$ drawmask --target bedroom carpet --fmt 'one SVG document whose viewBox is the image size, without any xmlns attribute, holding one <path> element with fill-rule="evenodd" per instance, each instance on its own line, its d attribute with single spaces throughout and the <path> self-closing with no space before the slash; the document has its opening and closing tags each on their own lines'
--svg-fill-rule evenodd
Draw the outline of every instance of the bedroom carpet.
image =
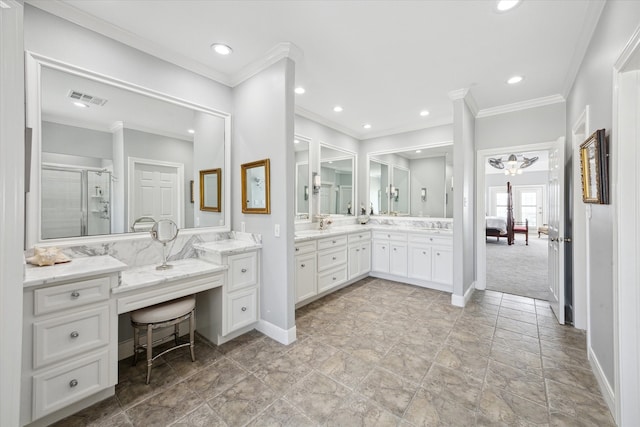
<svg viewBox="0 0 640 427">
<path fill-rule="evenodd" d="M 547 236 L 538 237 L 533 233 L 529 238 L 529 245 L 525 246 L 524 235 L 516 235 L 515 245 L 507 246 L 506 238 L 501 238 L 498 243 L 494 237 L 487 238 L 486 250 L 487 262 L 487 289 L 517 295 L 544 300 L 548 300 L 548 273 Z"/>
</svg>

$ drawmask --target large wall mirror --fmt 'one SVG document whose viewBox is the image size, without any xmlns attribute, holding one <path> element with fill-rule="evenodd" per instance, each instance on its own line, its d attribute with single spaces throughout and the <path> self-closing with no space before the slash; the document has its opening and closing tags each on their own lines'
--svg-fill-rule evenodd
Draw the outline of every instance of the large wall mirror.
<svg viewBox="0 0 640 427">
<path fill-rule="evenodd" d="M 323 144 L 320 144 L 320 156 L 321 164 L 320 173 L 321 179 L 320 198 L 319 202 L 320 206 L 319 212 L 322 214 L 353 215 L 358 213 L 355 204 L 355 181 L 354 176 L 355 154 L 341 149 Z"/>
<path fill-rule="evenodd" d="M 27 121 L 33 132 L 30 190 L 27 200 L 27 245 L 59 239 L 99 236 L 139 231 L 134 226 L 140 218 L 167 219 L 175 222 L 180 229 L 199 227 L 221 227 L 228 230 L 230 218 L 225 200 L 229 192 L 228 179 L 222 179 L 229 166 L 229 115 L 199 106 L 52 60 L 29 53 L 27 63 Z M 215 210 L 201 211 L 190 202 L 192 179 L 195 195 L 200 193 L 199 170 L 219 170 L 221 200 Z"/>
<path fill-rule="evenodd" d="M 310 138 L 299 135 L 295 135 L 294 143 L 295 163 L 295 216 L 296 222 L 301 222 L 310 221 L 310 212 L 312 189 L 310 183 L 311 172 L 309 167 L 310 145 Z"/>
<path fill-rule="evenodd" d="M 414 148 L 409 150 L 369 154 L 369 192 L 370 210 L 376 215 L 399 215 L 403 216 L 453 218 L 452 190 L 453 156 L 453 144 L 447 144 L 434 147 Z"/>
<path fill-rule="evenodd" d="M 242 197 L 242 213 L 265 214 L 270 214 L 270 163 L 269 159 L 265 159 L 241 165 Z"/>
</svg>

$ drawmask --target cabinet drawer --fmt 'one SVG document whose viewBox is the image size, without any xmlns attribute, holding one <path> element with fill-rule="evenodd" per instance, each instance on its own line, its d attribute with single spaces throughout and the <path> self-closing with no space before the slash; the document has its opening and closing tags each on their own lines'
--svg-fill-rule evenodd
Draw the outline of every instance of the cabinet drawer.
<svg viewBox="0 0 640 427">
<path fill-rule="evenodd" d="M 344 265 L 343 267 L 318 274 L 318 293 L 321 293 L 330 289 L 343 283 L 347 280 L 347 265 Z"/>
<path fill-rule="evenodd" d="M 346 245 L 347 241 L 347 235 L 342 235 L 340 236 L 331 237 L 318 240 L 317 247 L 318 250 L 337 247 L 341 245 Z"/>
<path fill-rule="evenodd" d="M 452 237 L 435 236 L 423 234 L 411 234 L 409 237 L 409 243 L 423 244 L 445 246 L 452 246 Z"/>
<path fill-rule="evenodd" d="M 373 239 L 380 240 L 402 241 L 405 242 L 407 241 L 407 232 L 387 231 L 374 231 L 373 235 Z"/>
<path fill-rule="evenodd" d="M 99 277 L 87 280 L 79 281 L 35 290 L 34 295 L 34 314 L 38 315 L 55 311 L 67 309 L 99 301 L 108 300 L 110 291 L 110 277 Z"/>
<path fill-rule="evenodd" d="M 313 241 L 309 241 L 297 243 L 295 245 L 295 255 L 298 255 L 312 252 L 316 250 L 316 242 L 314 239 Z"/>
<path fill-rule="evenodd" d="M 348 242 L 349 244 L 358 242 L 367 241 L 371 239 L 371 232 L 369 231 L 365 231 L 361 232 L 355 233 L 348 235 Z"/>
<path fill-rule="evenodd" d="M 254 288 L 227 295 L 227 330 L 225 335 L 236 330 L 249 325 L 257 321 L 257 294 L 258 290 Z"/>
<path fill-rule="evenodd" d="M 318 252 L 318 271 L 322 271 L 335 266 L 346 263 L 347 259 L 347 251 L 346 247 L 340 249 L 334 250 L 327 250 Z"/>
<path fill-rule="evenodd" d="M 251 252 L 244 254 L 229 256 L 229 292 L 246 287 L 256 285 L 257 283 L 257 252 Z"/>
<path fill-rule="evenodd" d="M 98 354 L 93 355 L 70 362 L 61 367 L 43 372 L 33 376 L 33 401 L 32 414 L 34 420 L 89 396 L 107 387 L 108 383 L 108 350 Z"/>
<path fill-rule="evenodd" d="M 55 362 L 73 357 L 79 354 L 109 344 L 109 306 L 105 305 L 101 307 L 34 323 L 33 347 L 34 351 L 34 370 Z"/>
</svg>

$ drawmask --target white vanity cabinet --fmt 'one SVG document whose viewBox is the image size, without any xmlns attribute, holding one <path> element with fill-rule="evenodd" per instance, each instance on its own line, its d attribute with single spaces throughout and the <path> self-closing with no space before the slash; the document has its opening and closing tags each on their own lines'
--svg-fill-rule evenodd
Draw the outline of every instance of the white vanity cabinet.
<svg viewBox="0 0 640 427">
<path fill-rule="evenodd" d="M 316 247 L 316 240 L 311 241 L 296 243 L 295 248 L 295 302 L 297 303 L 317 295 L 317 288 Z"/>
<path fill-rule="evenodd" d="M 221 292 L 216 292 L 210 300 L 202 299 L 196 303 L 197 317 L 201 314 L 211 319 L 212 330 L 207 334 L 213 342 L 219 345 L 253 328 L 259 319 L 260 253 L 257 247 L 240 250 L 235 249 L 225 250 L 225 242 L 214 242 L 209 244 L 201 245 L 196 248 L 203 251 L 199 257 L 215 264 L 228 266 L 226 279 L 221 287 Z"/>
<path fill-rule="evenodd" d="M 404 282 L 445 291 L 452 292 L 453 276 L 452 235 L 447 235 L 408 231 L 384 231 L 376 230 L 373 234 L 373 256 L 372 275 L 377 277 Z"/>
<path fill-rule="evenodd" d="M 387 273 L 398 276 L 407 276 L 407 233 L 394 231 L 373 231 L 373 242 L 372 271 Z"/>
<path fill-rule="evenodd" d="M 371 233 L 367 231 L 365 232 L 354 233 L 348 235 L 348 279 L 350 280 L 363 275 L 368 274 L 371 269 Z"/>
<path fill-rule="evenodd" d="M 318 233 L 318 237 L 309 238 L 295 243 L 295 302 L 300 306 L 366 276 L 371 268 L 371 232 L 367 230 L 360 230 L 356 232 L 349 230 L 342 232 L 333 232 L 330 237 L 322 237 L 323 233 Z"/>
<path fill-rule="evenodd" d="M 22 399 L 21 418 L 22 424 L 28 424 L 109 388 L 117 383 L 117 316 L 115 312 L 115 302 L 110 299 L 111 288 L 118 286 L 119 274 L 115 273 L 90 275 L 73 280 L 62 280 L 25 287 L 23 305 L 23 340 Z"/>
</svg>

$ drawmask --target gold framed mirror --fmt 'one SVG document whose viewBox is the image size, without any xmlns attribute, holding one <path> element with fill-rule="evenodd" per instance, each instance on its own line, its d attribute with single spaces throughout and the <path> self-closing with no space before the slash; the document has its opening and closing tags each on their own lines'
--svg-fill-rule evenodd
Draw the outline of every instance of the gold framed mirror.
<svg viewBox="0 0 640 427">
<path fill-rule="evenodd" d="M 200 211 L 221 212 L 221 168 L 216 169 L 202 170 L 200 172 Z"/>
<path fill-rule="evenodd" d="M 241 165 L 242 196 L 242 212 L 256 214 L 270 214 L 270 159 L 265 159 Z"/>
</svg>

